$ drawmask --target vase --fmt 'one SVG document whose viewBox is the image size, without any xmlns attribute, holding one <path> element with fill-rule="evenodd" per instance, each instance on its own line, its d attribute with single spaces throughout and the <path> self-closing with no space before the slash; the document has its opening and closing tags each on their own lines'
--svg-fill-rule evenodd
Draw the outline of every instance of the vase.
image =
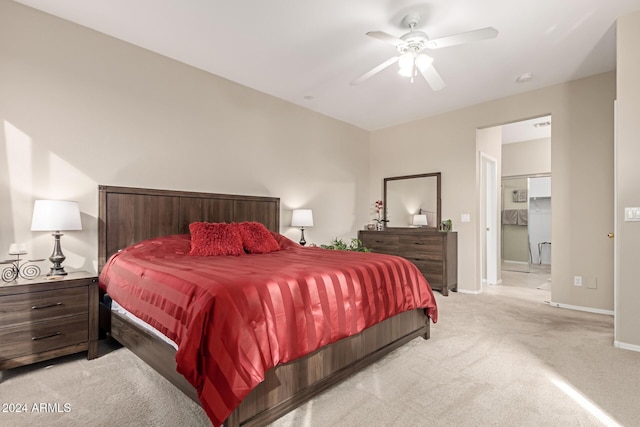
<svg viewBox="0 0 640 427">
<path fill-rule="evenodd" d="M 384 224 L 381 222 L 377 222 L 376 225 L 376 231 L 383 231 L 384 229 Z"/>
</svg>

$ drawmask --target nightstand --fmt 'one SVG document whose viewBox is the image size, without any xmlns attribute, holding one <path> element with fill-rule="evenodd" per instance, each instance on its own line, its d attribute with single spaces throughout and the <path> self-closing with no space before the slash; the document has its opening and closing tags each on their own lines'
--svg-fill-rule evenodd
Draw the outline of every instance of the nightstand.
<svg viewBox="0 0 640 427">
<path fill-rule="evenodd" d="M 9 283 L 0 282 L 0 370 L 8 369 L 82 351 L 88 351 L 87 358 L 92 359 L 98 356 L 98 279 L 96 275 L 85 272 L 71 272 L 67 275 L 52 279 L 45 276 L 29 280 L 20 279 Z"/>
</svg>

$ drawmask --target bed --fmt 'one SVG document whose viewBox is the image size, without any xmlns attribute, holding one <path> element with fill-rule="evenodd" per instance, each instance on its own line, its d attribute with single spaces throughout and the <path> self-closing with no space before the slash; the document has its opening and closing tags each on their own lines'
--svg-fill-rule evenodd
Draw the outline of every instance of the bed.
<svg viewBox="0 0 640 427">
<path fill-rule="evenodd" d="M 232 402 L 222 418 L 219 411 L 212 415 L 210 411 L 213 399 L 203 396 L 203 387 L 199 386 L 200 397 L 191 383 L 202 385 L 190 377 L 191 384 L 178 370 L 185 371 L 180 353 L 166 341 L 131 320 L 129 316 L 101 307 L 101 326 L 114 338 L 137 355 L 194 400 L 201 402 L 215 425 L 223 421 L 225 426 L 263 425 L 278 418 L 315 395 L 407 342 L 417 337 L 429 338 L 429 318 L 425 313 L 425 307 L 435 319 L 438 312 L 430 289 L 420 297 L 423 306 L 402 311 L 374 324 L 360 324 L 349 335 L 302 351 L 283 352 L 291 357 L 276 356 L 264 372 L 257 372 L 246 394 L 242 392 L 239 403 Z M 131 257 L 129 250 L 119 253 L 124 248 L 145 248 L 139 242 L 145 242 L 150 247 L 168 239 L 183 248 L 188 248 L 189 224 L 201 222 L 230 223 L 259 223 L 271 231 L 274 238 L 283 239 L 279 233 L 279 198 L 103 186 L 99 186 L 99 268 L 109 270 L 114 261 Z M 269 256 L 280 258 L 283 265 L 292 264 L 284 256 L 293 256 L 296 264 L 307 258 L 328 258 L 343 255 L 320 249 L 303 248 L 284 238 L 283 249 L 266 254 L 229 257 L 229 262 L 237 266 L 240 259 L 261 259 L 268 266 L 271 262 Z M 357 256 L 349 261 L 356 266 L 368 255 L 372 255 L 379 263 L 391 263 L 387 255 L 353 254 Z M 408 275 L 414 280 L 412 268 L 402 265 Z M 245 274 L 253 276 L 262 271 L 255 269 Z M 209 257 L 218 259 L 212 262 L 228 262 L 220 257 Z M 209 362 L 201 358 L 196 365 Z M 150 258 L 155 260 L 157 254 L 153 252 Z M 191 340 L 184 347 L 194 345 Z M 101 280 L 108 282 L 101 273 Z"/>
</svg>

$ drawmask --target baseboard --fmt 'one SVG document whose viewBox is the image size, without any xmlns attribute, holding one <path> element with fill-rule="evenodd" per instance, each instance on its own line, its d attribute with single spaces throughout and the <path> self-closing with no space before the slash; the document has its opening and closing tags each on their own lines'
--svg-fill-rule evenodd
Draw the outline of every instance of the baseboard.
<svg viewBox="0 0 640 427">
<path fill-rule="evenodd" d="M 548 303 L 554 307 L 562 308 L 599 314 L 614 316 L 614 312 L 611 310 L 606 310 L 587 307 L 578 306 L 560 303 L 554 302 L 552 301 Z"/>
<path fill-rule="evenodd" d="M 614 347 L 627 350 L 638 352 L 640 352 L 640 345 L 636 345 L 624 343 L 616 340 L 614 340 Z"/>
<path fill-rule="evenodd" d="M 478 290 L 474 290 L 476 291 L 462 289 L 459 287 L 458 286 L 457 292 L 460 293 L 478 295 L 482 293 L 482 292 Z"/>
</svg>

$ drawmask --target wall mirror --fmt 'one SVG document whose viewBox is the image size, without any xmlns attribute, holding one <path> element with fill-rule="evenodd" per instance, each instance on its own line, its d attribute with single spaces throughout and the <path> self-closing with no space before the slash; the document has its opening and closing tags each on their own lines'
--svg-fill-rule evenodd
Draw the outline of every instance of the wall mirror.
<svg viewBox="0 0 640 427">
<path fill-rule="evenodd" d="M 386 228 L 413 228 L 424 227 L 437 230 L 441 221 L 441 172 L 384 178 L 384 203 L 385 209 L 384 216 Z"/>
</svg>

